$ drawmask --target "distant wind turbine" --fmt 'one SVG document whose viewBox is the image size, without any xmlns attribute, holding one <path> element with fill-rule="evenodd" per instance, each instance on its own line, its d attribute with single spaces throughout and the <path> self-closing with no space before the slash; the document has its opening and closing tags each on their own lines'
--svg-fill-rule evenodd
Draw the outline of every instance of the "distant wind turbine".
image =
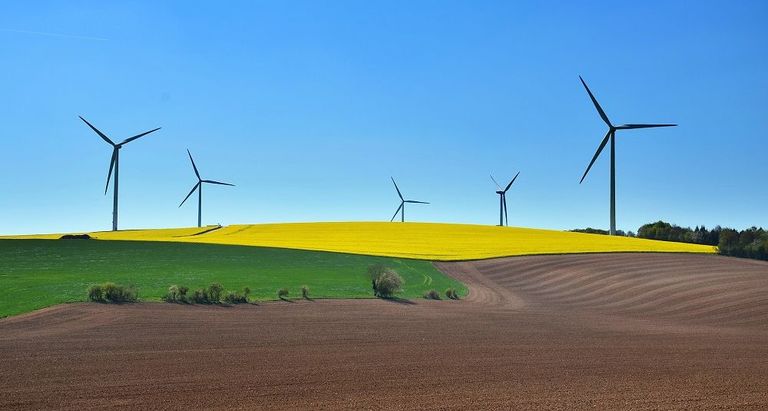
<svg viewBox="0 0 768 411">
<path fill-rule="evenodd" d="M 412 200 L 406 200 L 403 196 L 398 187 L 393 177 L 391 177 L 393 183 L 396 189 L 401 202 L 398 208 L 392 217 L 390 221 L 392 222 L 399 212 L 401 215 L 401 222 L 404 222 L 404 212 L 406 203 L 419 204 L 431 204 L 427 202 Z"/>
<path fill-rule="evenodd" d="M 636 129 L 646 128 L 669 127 L 677 126 L 677 124 L 626 124 L 615 126 L 612 124 L 581 76 L 579 76 L 582 83 L 600 116 L 609 128 L 582 177 L 579 183 L 583 182 L 586 176 L 609 140 L 611 144 L 610 175 L 610 235 L 616 235 L 615 197 L 615 134 L 617 130 Z"/>
<path fill-rule="evenodd" d="M 118 231 L 118 208 L 119 166 L 119 157 L 120 149 L 126 144 L 137 139 L 160 129 L 159 127 L 154 129 L 134 136 L 126 139 L 120 143 L 116 144 L 103 133 L 96 128 L 82 117 L 78 117 L 84 122 L 106 142 L 111 145 L 113 149 L 105 190 L 105 195 L 106 195 L 111 177 L 114 170 L 113 191 L 113 214 L 112 231 Z"/>
<path fill-rule="evenodd" d="M 491 180 L 495 183 L 498 189 L 496 192 L 500 197 L 500 209 L 499 213 L 500 221 L 499 226 L 503 226 L 508 225 L 507 205 L 506 198 L 506 193 L 510 188 L 515 181 L 518 176 L 519 176 L 520 172 L 518 172 L 513 179 L 509 182 L 507 186 L 503 190 L 501 187 L 491 174 Z M 504 223 L 506 219 L 506 224 Z"/>
<path fill-rule="evenodd" d="M 227 183 L 211 180 L 204 180 L 202 179 L 189 150 L 187 149 L 188 154 L 193 167 L 193 169 L 199 181 L 194 185 L 192 189 L 189 193 L 184 199 L 179 206 L 180 207 L 184 204 L 189 197 L 193 194 L 195 190 L 198 190 L 198 227 L 201 227 L 202 194 L 202 187 L 203 183 L 215 184 L 216 185 L 234 186 L 234 184 Z"/>
</svg>

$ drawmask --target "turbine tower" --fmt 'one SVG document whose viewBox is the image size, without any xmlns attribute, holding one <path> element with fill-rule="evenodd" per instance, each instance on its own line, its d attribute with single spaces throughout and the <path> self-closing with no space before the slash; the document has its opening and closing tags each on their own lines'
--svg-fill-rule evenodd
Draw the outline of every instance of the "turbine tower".
<svg viewBox="0 0 768 411">
<path fill-rule="evenodd" d="M 506 200 L 506 194 L 521 172 L 518 172 L 512 180 L 508 184 L 503 190 L 500 185 L 496 181 L 492 175 L 491 176 L 492 181 L 495 183 L 498 189 L 496 192 L 500 197 L 500 208 L 499 215 L 500 221 L 499 226 L 503 226 L 508 225 L 507 205 Z M 506 219 L 506 224 L 504 223 Z"/>
<path fill-rule="evenodd" d="M 406 203 L 419 204 L 431 204 L 427 202 L 412 200 L 406 200 L 401 193 L 394 179 L 391 176 L 391 178 L 401 202 L 398 208 L 392 217 L 390 222 L 394 221 L 394 219 L 398 213 L 401 213 L 401 222 L 404 222 L 404 212 Z"/>
<path fill-rule="evenodd" d="M 106 142 L 111 145 L 113 149 L 105 190 L 105 196 L 109 186 L 110 179 L 114 170 L 113 191 L 113 212 L 112 231 L 118 231 L 118 202 L 119 172 L 119 157 L 120 149 L 126 144 L 137 139 L 160 129 L 159 127 L 134 136 L 126 139 L 120 143 L 116 144 L 103 133 L 96 128 L 81 116 L 78 117 L 84 122 Z"/>
<path fill-rule="evenodd" d="M 606 123 L 609 128 L 582 177 L 580 183 L 584 181 L 585 177 L 610 139 L 611 147 L 610 170 L 610 235 L 616 235 L 615 197 L 615 135 L 617 130 L 638 129 L 646 128 L 669 127 L 677 126 L 677 124 L 632 124 L 614 125 L 612 124 L 581 76 L 579 76 L 582 83 L 602 120 Z"/>
<path fill-rule="evenodd" d="M 194 192 L 196 190 L 198 190 L 198 227 L 201 227 L 202 194 L 202 185 L 205 183 L 213 184 L 217 185 L 234 186 L 234 184 L 227 183 L 211 180 L 204 180 L 202 179 L 189 150 L 187 149 L 188 154 L 198 181 L 193 187 L 189 193 L 180 204 L 179 207 L 181 207 L 186 201 Z"/>
</svg>

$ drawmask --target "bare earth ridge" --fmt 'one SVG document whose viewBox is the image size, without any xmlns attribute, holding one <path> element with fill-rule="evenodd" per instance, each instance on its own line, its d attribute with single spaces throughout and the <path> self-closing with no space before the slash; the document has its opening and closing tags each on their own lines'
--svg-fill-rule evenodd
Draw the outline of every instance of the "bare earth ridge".
<svg viewBox="0 0 768 411">
<path fill-rule="evenodd" d="M 768 263 L 706 255 L 670 254 L 594 254 L 588 255 L 537 256 L 435 264 L 442 270 L 468 284 L 471 294 L 463 301 L 416 301 L 405 303 L 369 300 L 308 301 L 231 307 L 187 306 L 155 303 L 114 306 L 94 304 L 70 304 L 0 320 L 0 409 L 31 408 L 71 409 L 121 407 L 152 409 L 167 408 L 401 408 L 509 409 L 513 408 L 692 409 L 713 408 L 768 409 Z"/>
</svg>

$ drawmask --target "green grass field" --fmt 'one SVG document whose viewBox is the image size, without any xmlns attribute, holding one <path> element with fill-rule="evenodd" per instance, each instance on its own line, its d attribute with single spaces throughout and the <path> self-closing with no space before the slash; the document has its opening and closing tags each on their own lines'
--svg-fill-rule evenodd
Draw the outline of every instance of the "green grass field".
<svg viewBox="0 0 768 411">
<path fill-rule="evenodd" d="M 64 302 L 84 301 L 89 285 L 110 281 L 138 287 L 141 300 L 159 300 L 171 284 L 185 285 L 193 289 L 206 286 L 213 282 L 219 282 L 228 290 L 240 290 L 246 286 L 251 288 L 253 298 L 261 300 L 275 300 L 278 288 L 287 287 L 294 298 L 300 296 L 300 286 L 308 285 L 311 298 L 373 298 L 370 282 L 366 275 L 367 266 L 376 263 L 382 263 L 397 270 L 405 281 L 403 298 L 420 298 L 428 289 L 436 289 L 442 294 L 447 287 L 455 287 L 463 296 L 467 290 L 462 284 L 442 274 L 428 261 L 284 249 L 223 245 L 128 241 L 68 240 L 0 240 L 0 317 L 22 313 Z"/>
</svg>

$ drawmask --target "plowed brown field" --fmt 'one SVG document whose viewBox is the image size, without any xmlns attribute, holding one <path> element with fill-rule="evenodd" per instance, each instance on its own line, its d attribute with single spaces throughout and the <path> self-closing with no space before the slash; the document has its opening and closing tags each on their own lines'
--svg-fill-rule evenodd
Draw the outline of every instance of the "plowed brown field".
<svg viewBox="0 0 768 411">
<path fill-rule="evenodd" d="M 571 409 L 575 408 L 632 409 L 768 408 L 768 263 L 703 255 L 635 254 L 518 257 L 470 262 L 439 263 L 437 267 L 469 284 L 471 294 L 463 301 L 417 301 L 402 303 L 374 300 L 271 303 L 254 306 L 221 307 L 156 304 L 123 305 L 71 304 L 0 320 L 0 409 L 27 408 L 81 409 L 119 407 L 153 409 L 172 408 L 342 408 Z"/>
</svg>

